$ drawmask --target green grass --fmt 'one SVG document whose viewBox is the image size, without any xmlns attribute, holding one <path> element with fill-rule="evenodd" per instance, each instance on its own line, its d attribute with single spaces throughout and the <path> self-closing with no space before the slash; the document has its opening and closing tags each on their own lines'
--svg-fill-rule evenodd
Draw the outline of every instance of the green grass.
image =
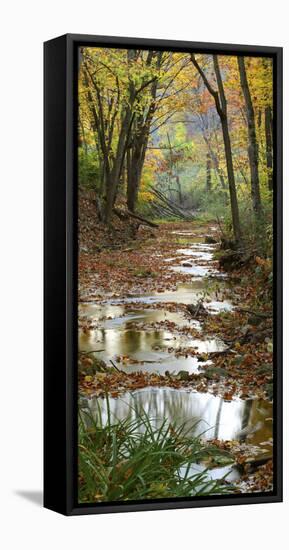
<svg viewBox="0 0 289 550">
<path fill-rule="evenodd" d="M 105 425 L 101 424 L 100 408 L 95 418 L 88 412 L 80 412 L 79 432 L 79 503 L 94 502 L 136 500 L 211 495 L 232 492 L 232 488 L 223 480 L 210 480 L 205 472 L 190 475 L 190 464 L 220 457 L 221 451 L 215 447 L 203 443 L 200 438 L 189 435 L 192 428 L 185 425 L 174 427 L 165 419 L 159 427 L 153 427 L 153 422 L 143 410 L 134 417 L 115 422 L 109 410 L 109 402 L 107 398 L 108 421 Z"/>
</svg>

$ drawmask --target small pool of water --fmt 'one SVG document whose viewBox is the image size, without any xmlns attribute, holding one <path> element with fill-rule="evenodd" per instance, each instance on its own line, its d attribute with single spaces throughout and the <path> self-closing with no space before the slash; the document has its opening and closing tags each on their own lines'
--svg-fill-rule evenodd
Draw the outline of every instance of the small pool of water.
<svg viewBox="0 0 289 550">
<path fill-rule="evenodd" d="M 198 435 L 205 439 L 237 440 L 249 443 L 255 446 L 260 446 L 260 454 L 272 453 L 270 439 L 272 435 L 272 404 L 266 400 L 258 399 L 242 400 L 238 399 L 228 402 L 221 398 L 208 393 L 188 392 L 184 390 L 176 390 L 169 388 L 147 388 L 124 394 L 118 398 L 109 398 L 110 417 L 116 421 L 128 418 L 133 419 L 144 410 L 151 420 L 153 426 L 159 427 L 165 419 L 173 425 L 178 427 L 185 422 L 190 435 Z M 88 408 L 95 417 L 100 412 L 103 425 L 107 423 L 107 404 L 105 399 L 101 398 L 84 399 L 82 406 Z"/>
<path fill-rule="evenodd" d="M 177 312 L 171 312 L 164 309 L 135 309 L 126 307 L 120 304 L 105 303 L 107 304 L 81 304 L 79 309 L 80 317 L 88 318 L 90 320 L 100 325 L 106 329 L 113 328 L 122 330 L 129 327 L 134 323 L 144 322 L 149 324 L 154 323 L 160 323 L 164 322 L 173 323 L 180 327 L 191 326 L 200 329 L 200 322 L 188 319 L 181 313 Z"/>
<path fill-rule="evenodd" d="M 181 248 L 176 251 L 178 255 L 180 255 L 190 257 L 194 259 L 195 260 L 212 261 L 213 259 L 213 252 L 209 252 L 210 248 L 205 248 L 204 246 L 200 245 L 196 245 L 189 248 Z M 206 246 L 209 247 L 209 245 Z"/>
<path fill-rule="evenodd" d="M 208 393 L 187 392 L 183 390 L 176 390 L 169 388 L 147 388 L 128 393 L 118 398 L 108 398 L 108 402 L 102 398 L 81 399 L 81 410 L 88 411 L 98 423 L 105 426 L 108 421 L 108 405 L 109 407 L 110 423 L 128 419 L 133 420 L 144 411 L 148 416 L 153 427 L 160 427 L 165 419 L 172 425 L 177 427 L 185 423 L 187 435 L 200 436 L 205 440 L 217 439 L 222 440 L 236 440 L 241 443 L 250 444 L 251 456 L 249 451 L 248 458 L 255 460 L 272 457 L 272 404 L 264 400 L 235 400 L 227 403 L 223 398 L 213 396 Z M 231 464 L 225 466 L 209 468 L 206 473 L 206 479 L 220 479 L 226 477 L 227 482 L 236 482 L 240 477 L 240 470 Z M 200 463 L 190 465 L 189 476 L 203 472 L 207 469 L 207 465 Z M 83 418 L 89 428 L 91 422 L 86 413 Z M 187 467 L 182 467 L 179 474 L 185 476 Z M 140 433 L 146 428 L 140 427 Z"/>
<path fill-rule="evenodd" d="M 210 303 L 210 299 L 213 303 L 216 298 L 216 289 L 209 290 L 209 281 L 201 277 L 195 277 L 189 282 L 181 283 L 176 286 L 176 289 L 163 292 L 153 292 L 150 294 L 146 294 L 138 295 L 134 294 L 121 298 L 108 298 L 103 305 L 111 305 L 109 306 L 125 304 L 155 304 L 162 303 L 191 304 L 195 304 L 204 297 L 204 292 L 206 292 L 206 306 Z M 222 290 L 229 288 L 229 284 L 226 280 L 221 278 L 218 282 L 218 288 L 217 295 L 222 299 L 219 301 L 223 301 L 223 294 Z M 90 306 L 82 303 L 80 306 L 80 315 Z M 226 304 L 226 308 L 233 307 L 228 300 L 225 300 Z"/>
<path fill-rule="evenodd" d="M 232 465 L 228 465 L 221 467 L 217 467 L 207 470 L 207 466 L 203 464 L 192 464 L 187 475 L 191 476 L 205 472 L 206 478 L 208 480 L 217 480 L 226 477 L 226 481 L 231 483 L 239 480 L 241 476 L 239 471 L 236 467 L 232 467 Z M 185 467 L 180 468 L 180 473 L 181 477 L 185 477 L 187 468 Z"/>
<path fill-rule="evenodd" d="M 174 372 L 185 370 L 192 374 L 196 372 L 206 363 L 198 361 L 198 356 L 175 356 L 174 352 L 180 348 L 192 348 L 198 354 L 207 354 L 219 351 L 223 351 L 226 347 L 222 341 L 216 338 L 212 338 L 204 340 L 181 335 L 161 328 L 140 330 L 127 328 L 119 324 L 116 328 L 102 328 L 79 333 L 79 350 L 84 351 L 95 351 L 94 355 L 108 363 L 112 360 L 116 362 L 118 367 L 126 372 L 134 372 L 138 371 L 155 372 L 163 374 L 167 371 Z"/>
<path fill-rule="evenodd" d="M 170 269 L 173 271 L 190 275 L 194 277 L 207 277 L 216 275 L 225 277 L 225 274 L 221 274 L 215 269 L 211 267 L 199 265 L 193 265 L 189 267 L 182 265 L 178 265 L 176 266 L 170 266 L 169 270 Z"/>
</svg>

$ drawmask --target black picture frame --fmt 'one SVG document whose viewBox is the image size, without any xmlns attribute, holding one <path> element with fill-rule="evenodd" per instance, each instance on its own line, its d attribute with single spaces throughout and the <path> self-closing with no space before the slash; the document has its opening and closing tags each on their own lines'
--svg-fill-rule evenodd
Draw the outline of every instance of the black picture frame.
<svg viewBox="0 0 289 550">
<path fill-rule="evenodd" d="M 282 501 L 282 48 L 258 46 L 188 42 L 147 39 L 68 34 L 44 43 L 44 185 L 45 189 L 44 220 L 45 255 L 44 262 L 44 306 L 45 310 L 44 329 L 44 506 L 61 514 L 70 515 L 169 509 L 242 504 L 251 504 Z M 77 129 L 77 50 L 80 45 L 131 48 L 153 49 L 235 55 L 268 56 L 273 58 L 274 91 L 274 324 L 274 491 L 270 493 L 257 493 L 225 496 L 164 500 L 117 502 L 83 505 L 78 504 L 76 499 L 77 451 L 77 281 L 77 159 L 76 151 Z"/>
</svg>

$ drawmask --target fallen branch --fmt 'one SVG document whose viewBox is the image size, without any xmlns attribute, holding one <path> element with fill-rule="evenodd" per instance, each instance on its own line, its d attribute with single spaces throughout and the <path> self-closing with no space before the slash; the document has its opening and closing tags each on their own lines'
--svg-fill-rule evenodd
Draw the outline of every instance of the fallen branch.
<svg viewBox="0 0 289 550">
<path fill-rule="evenodd" d="M 193 219 L 193 215 L 186 212 L 180 207 L 172 201 L 162 192 L 158 189 L 154 188 L 150 185 L 150 191 L 156 198 L 161 204 L 161 206 L 166 208 L 169 212 L 171 216 L 172 215 L 181 219 L 187 220 L 191 220 Z"/>
<path fill-rule="evenodd" d="M 154 223 L 156 222 L 151 222 L 151 221 L 144 218 L 143 217 L 133 213 L 129 211 L 128 210 L 128 215 L 133 218 L 153 228 L 158 228 L 158 224 Z"/>
<path fill-rule="evenodd" d="M 143 217 L 128 210 L 120 210 L 114 207 L 113 212 L 121 219 L 126 219 L 130 217 L 137 220 L 143 224 L 147 225 L 153 228 L 158 228 L 158 225 L 155 223 L 150 221 Z"/>
</svg>

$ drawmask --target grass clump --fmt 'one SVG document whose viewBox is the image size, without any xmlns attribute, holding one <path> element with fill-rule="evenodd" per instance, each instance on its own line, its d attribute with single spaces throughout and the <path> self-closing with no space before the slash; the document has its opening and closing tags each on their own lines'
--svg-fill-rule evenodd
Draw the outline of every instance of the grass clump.
<svg viewBox="0 0 289 550">
<path fill-rule="evenodd" d="M 191 436 L 192 425 L 189 429 L 185 424 L 179 427 L 173 426 L 166 419 L 157 428 L 153 419 L 149 418 L 145 411 L 137 412 L 134 418 L 114 421 L 109 410 L 109 402 L 107 398 L 108 421 L 103 425 L 101 421 L 101 412 L 99 407 L 96 416 L 87 411 L 80 412 L 79 431 L 79 503 L 136 500 L 212 495 L 232 492 L 232 487 L 224 480 L 211 480 L 207 474 L 207 470 L 191 475 L 191 465 L 220 456 L 223 451 L 204 443 L 199 437 Z"/>
</svg>

